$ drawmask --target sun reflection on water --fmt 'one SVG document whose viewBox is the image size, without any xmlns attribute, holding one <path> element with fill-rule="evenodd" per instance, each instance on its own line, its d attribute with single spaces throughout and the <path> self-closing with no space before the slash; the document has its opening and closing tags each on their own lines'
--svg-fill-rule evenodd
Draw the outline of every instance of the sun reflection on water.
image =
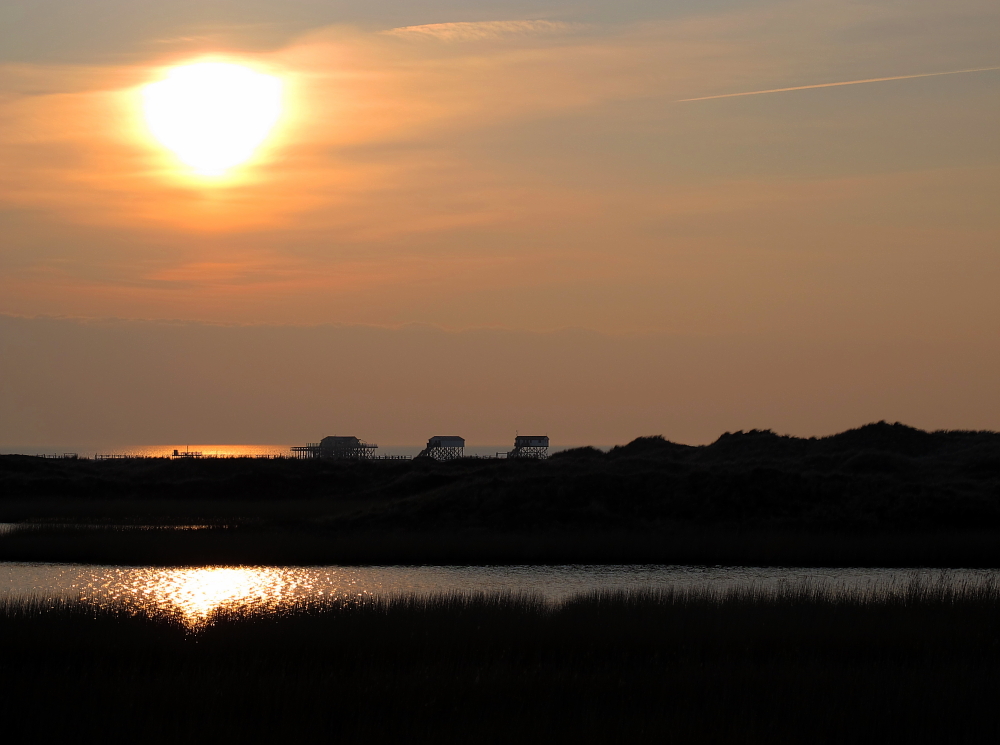
<svg viewBox="0 0 1000 745">
<path fill-rule="evenodd" d="M 256 610 L 274 611 L 299 602 L 321 598 L 349 599 L 370 596 L 373 589 L 370 585 L 362 590 L 351 577 L 344 577 L 337 587 L 331 587 L 328 576 L 320 583 L 317 570 L 300 568 L 210 566 L 202 567 L 132 569 L 115 572 L 102 583 L 83 588 L 82 599 L 102 605 L 122 605 L 137 611 L 158 611 L 177 617 L 187 626 L 196 627 L 204 624 L 218 611 L 241 612 Z"/>
<path fill-rule="evenodd" d="M 94 565 L 10 563 L 0 562 L 0 603 L 9 600 L 79 600 L 96 605 L 125 608 L 137 613 L 162 613 L 176 618 L 194 631 L 210 623 L 216 614 L 280 611 L 296 605 L 328 602 L 366 603 L 374 599 L 435 596 L 440 594 L 525 593 L 557 605 L 578 594 L 619 590 L 707 590 L 721 592 L 750 587 L 767 590 L 804 586 L 836 592 L 902 589 L 917 581 L 996 586 L 997 570 L 963 570 L 864 568 L 833 569 L 809 568 L 669 566 L 634 565 L 630 566 L 386 566 L 382 567 L 336 566 L 290 567 L 271 566 L 133 567 Z"/>
</svg>

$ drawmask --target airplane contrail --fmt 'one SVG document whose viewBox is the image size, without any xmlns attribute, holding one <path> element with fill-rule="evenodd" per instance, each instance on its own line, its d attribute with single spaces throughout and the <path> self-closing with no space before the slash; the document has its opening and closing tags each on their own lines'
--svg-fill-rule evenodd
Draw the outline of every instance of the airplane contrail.
<svg viewBox="0 0 1000 745">
<path fill-rule="evenodd" d="M 988 67 L 909 75 L 846 81 L 773 89 L 715 95 L 676 100 L 675 103 L 698 101 L 784 92 L 871 83 L 920 78 L 978 72 L 1000 70 L 1000 66 Z"/>
</svg>

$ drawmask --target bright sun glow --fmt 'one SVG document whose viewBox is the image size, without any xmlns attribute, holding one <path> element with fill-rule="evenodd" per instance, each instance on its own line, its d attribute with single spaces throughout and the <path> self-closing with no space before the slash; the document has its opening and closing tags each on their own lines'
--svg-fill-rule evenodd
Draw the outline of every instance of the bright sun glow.
<svg viewBox="0 0 1000 745">
<path fill-rule="evenodd" d="M 282 84 L 278 78 L 260 73 L 246 67 L 227 63 L 200 63 L 174 68 L 165 80 L 147 85 L 143 90 L 146 120 L 153 136 L 201 175 L 221 175 L 230 168 L 249 159 L 267 136 L 279 118 L 282 106 Z"/>
</svg>

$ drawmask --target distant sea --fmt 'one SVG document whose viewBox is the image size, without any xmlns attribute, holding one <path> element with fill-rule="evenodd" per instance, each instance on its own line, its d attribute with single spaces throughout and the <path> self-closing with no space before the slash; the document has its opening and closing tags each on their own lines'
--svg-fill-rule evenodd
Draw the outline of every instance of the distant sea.
<svg viewBox="0 0 1000 745">
<path fill-rule="evenodd" d="M 147 445 L 41 445 L 11 446 L 0 447 L 0 454 L 13 454 L 59 456 L 76 453 L 79 457 L 91 458 L 99 454 L 121 454 L 150 457 L 166 457 L 172 455 L 174 450 L 198 452 L 205 456 L 291 455 L 291 445 L 275 444 L 212 444 L 183 443 L 179 444 Z M 415 456 L 422 450 L 422 446 L 384 446 L 375 451 L 376 455 L 391 456 Z M 512 446 L 493 445 L 489 446 L 466 446 L 465 453 L 470 456 L 492 456 L 499 452 L 508 452 Z M 568 449 L 564 446 L 550 448 L 550 453 Z"/>
</svg>

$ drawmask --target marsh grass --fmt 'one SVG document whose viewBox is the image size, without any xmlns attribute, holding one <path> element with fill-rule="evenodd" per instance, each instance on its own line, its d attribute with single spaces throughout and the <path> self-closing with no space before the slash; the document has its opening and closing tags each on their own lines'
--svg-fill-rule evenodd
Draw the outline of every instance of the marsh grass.
<svg viewBox="0 0 1000 745">
<path fill-rule="evenodd" d="M 667 739 L 684 743 L 842 742 L 879 739 L 889 742 L 989 742 L 1000 734 L 994 714 L 996 684 L 1000 681 L 1000 592 L 995 583 L 944 582 L 842 592 L 803 587 L 589 594 L 554 605 L 528 595 L 412 596 L 300 602 L 277 611 L 218 612 L 196 630 L 169 615 L 81 603 L 9 600 L 0 605 L 0 666 L 6 694 L 0 700 L 4 716 L 43 723 L 50 734 L 91 730 L 106 738 L 127 735 L 154 742 L 305 738 L 339 742 L 630 742 Z"/>
</svg>

